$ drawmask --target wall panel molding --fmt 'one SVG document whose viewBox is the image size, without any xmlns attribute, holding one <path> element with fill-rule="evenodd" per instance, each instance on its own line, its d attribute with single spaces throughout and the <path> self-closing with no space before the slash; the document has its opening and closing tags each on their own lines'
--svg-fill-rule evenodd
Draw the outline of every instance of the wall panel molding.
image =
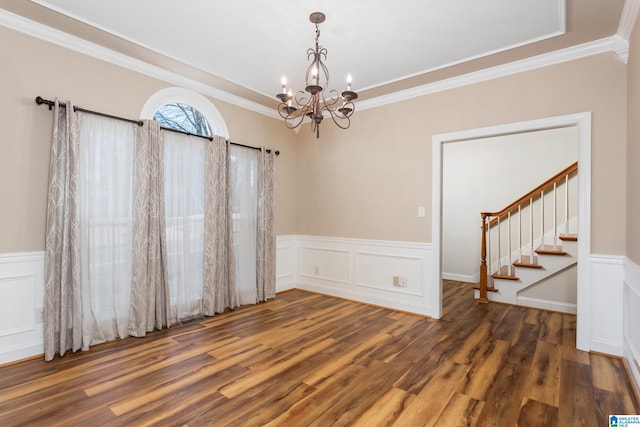
<svg viewBox="0 0 640 427">
<path fill-rule="evenodd" d="M 42 316 L 44 303 L 44 252 L 0 254 L 0 365 L 44 353 L 44 348 Z"/>
<path fill-rule="evenodd" d="M 295 288 L 297 256 L 297 241 L 295 236 L 288 235 L 276 236 L 276 292 L 280 292 Z"/>
<path fill-rule="evenodd" d="M 624 259 L 625 281 L 623 295 L 624 306 L 623 308 L 624 330 L 624 357 L 636 387 L 636 391 L 640 394 L 640 265 L 627 258 Z"/>
<path fill-rule="evenodd" d="M 585 310 L 590 326 L 590 350 L 618 356 L 623 356 L 623 315 L 622 311 L 623 289 L 625 277 L 624 264 L 624 257 L 620 256 L 600 255 L 593 254 L 589 257 L 591 285 L 590 305 L 589 310 Z"/>
</svg>

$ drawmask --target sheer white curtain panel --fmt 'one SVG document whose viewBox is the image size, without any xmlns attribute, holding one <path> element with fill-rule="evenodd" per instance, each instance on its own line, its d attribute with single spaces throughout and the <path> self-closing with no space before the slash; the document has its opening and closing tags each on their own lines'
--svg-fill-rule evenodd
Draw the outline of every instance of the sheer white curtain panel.
<svg viewBox="0 0 640 427">
<path fill-rule="evenodd" d="M 89 345 L 127 336 L 131 288 L 133 150 L 135 138 L 135 125 L 118 120 L 80 113 L 80 131 L 79 186 L 81 269 L 84 341 Z"/>
<path fill-rule="evenodd" d="M 257 290 L 257 255 L 258 205 L 259 151 L 244 147 L 231 145 L 230 149 L 232 194 L 233 244 L 235 255 L 236 282 L 235 287 L 239 305 L 254 304 L 258 301 Z"/>
<path fill-rule="evenodd" d="M 164 146 L 165 204 L 167 247 L 167 266 L 169 277 L 170 324 L 202 316 L 203 281 L 204 273 L 204 223 L 205 203 L 204 199 L 205 165 L 205 149 L 206 139 L 174 132 L 164 132 Z"/>
</svg>

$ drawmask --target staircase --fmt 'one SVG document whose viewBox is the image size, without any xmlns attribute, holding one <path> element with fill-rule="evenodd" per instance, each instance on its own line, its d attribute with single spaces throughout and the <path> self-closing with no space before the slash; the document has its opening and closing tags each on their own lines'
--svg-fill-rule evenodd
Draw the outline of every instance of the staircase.
<svg viewBox="0 0 640 427">
<path fill-rule="evenodd" d="M 575 265 L 577 261 L 577 236 L 576 232 L 577 192 L 577 163 L 574 163 L 524 195 L 500 211 L 481 213 L 482 221 L 482 237 L 480 275 L 480 282 L 475 288 L 475 298 L 484 303 L 494 301 L 518 305 L 521 292 Z"/>
</svg>

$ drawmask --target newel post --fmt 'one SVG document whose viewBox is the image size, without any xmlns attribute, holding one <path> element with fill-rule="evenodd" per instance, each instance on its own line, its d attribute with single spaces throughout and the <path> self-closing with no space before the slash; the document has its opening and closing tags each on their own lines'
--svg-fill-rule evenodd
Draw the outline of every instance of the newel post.
<svg viewBox="0 0 640 427">
<path fill-rule="evenodd" d="M 479 297 L 478 301 L 481 303 L 488 303 L 487 290 L 487 281 L 488 277 L 487 270 L 487 259 L 486 234 L 487 230 L 486 217 L 486 213 L 481 213 L 482 221 L 481 253 L 480 277 L 479 290 Z"/>
</svg>

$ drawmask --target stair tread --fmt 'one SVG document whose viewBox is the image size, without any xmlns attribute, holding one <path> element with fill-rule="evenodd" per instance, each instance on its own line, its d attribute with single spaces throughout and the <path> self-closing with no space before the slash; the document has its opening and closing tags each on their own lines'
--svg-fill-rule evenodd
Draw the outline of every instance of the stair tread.
<svg viewBox="0 0 640 427">
<path fill-rule="evenodd" d="M 540 269 L 544 267 L 538 263 L 538 257 L 536 256 L 532 256 L 534 257 L 523 255 L 520 261 L 515 261 L 512 265 L 517 267 L 530 268 Z"/>
<path fill-rule="evenodd" d="M 494 288 L 487 288 L 487 292 L 498 292 L 498 289 Z M 473 288 L 475 290 L 480 290 L 480 286 L 478 285 L 474 285 Z"/>
<path fill-rule="evenodd" d="M 559 239 L 565 241 L 577 241 L 578 239 L 578 238 L 577 234 L 573 234 L 570 233 L 566 234 L 561 234 L 559 235 Z"/>
<path fill-rule="evenodd" d="M 552 255 L 556 255 L 563 256 L 567 254 L 567 252 L 563 251 L 563 250 L 561 245 L 542 245 L 535 250 L 535 252 L 539 254 Z"/>
<path fill-rule="evenodd" d="M 520 279 L 516 276 L 510 273 L 509 268 L 509 266 L 502 266 L 499 272 L 497 272 L 491 275 L 494 279 L 514 280 L 518 280 Z"/>
</svg>

